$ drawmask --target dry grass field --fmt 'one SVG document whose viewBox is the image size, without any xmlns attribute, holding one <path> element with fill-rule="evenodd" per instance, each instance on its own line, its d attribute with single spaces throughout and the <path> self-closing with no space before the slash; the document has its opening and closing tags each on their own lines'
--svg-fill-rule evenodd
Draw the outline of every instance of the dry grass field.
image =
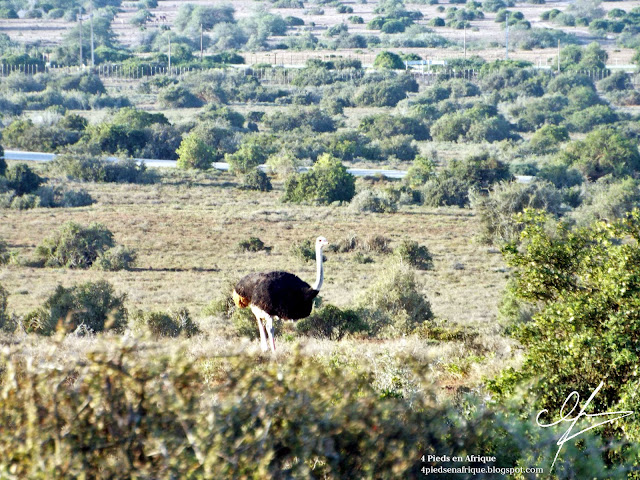
<svg viewBox="0 0 640 480">
<path fill-rule="evenodd" d="M 443 386 L 474 383 L 512 358 L 511 342 L 503 338 L 497 320 L 497 306 L 507 277 L 500 252 L 476 241 L 479 221 L 470 209 L 404 206 L 396 214 L 357 214 L 342 206 L 315 207 L 280 203 L 282 185 L 277 183 L 271 193 L 258 193 L 238 189 L 235 176 L 224 173 L 185 174 L 163 171 L 161 182 L 151 185 L 82 184 L 97 201 L 93 206 L 70 209 L 3 210 L 0 214 L 0 237 L 21 256 L 32 256 L 36 245 L 69 219 L 82 224 L 101 222 L 113 232 L 116 242 L 137 249 L 138 261 L 135 270 L 117 272 L 25 267 L 13 265 L 0 268 L 0 283 L 10 292 L 9 308 L 17 314 L 24 314 L 42 304 L 60 283 L 65 286 L 101 279 L 111 282 L 118 293 L 127 293 L 127 309 L 153 311 L 187 307 L 208 334 L 187 342 L 189 351 L 242 349 L 257 353 L 259 343 L 224 336 L 229 326 L 220 325 L 221 319 L 202 315 L 202 308 L 225 293 L 229 281 L 255 271 L 288 270 L 311 282 L 315 274 L 315 265 L 296 259 L 290 251 L 293 243 L 323 235 L 335 244 L 352 235 L 364 238 L 373 235 L 383 235 L 391 239 L 392 248 L 408 238 L 428 247 L 434 258 L 434 270 L 417 272 L 423 294 L 430 301 L 438 323 L 448 328 L 462 328 L 473 335 L 474 341 L 430 342 L 413 337 L 386 341 L 349 340 L 342 342 L 302 340 L 304 350 L 313 355 L 334 353 L 355 359 L 363 350 L 374 357 L 385 352 L 403 353 L 423 360 L 442 375 Z M 323 302 L 345 307 L 355 306 L 368 286 L 378 280 L 388 263 L 395 261 L 392 255 L 372 254 L 374 263 L 358 264 L 354 253 L 326 253 L 326 279 L 321 294 Z M 255 235 L 272 248 L 271 252 L 246 253 L 238 251 L 237 243 Z M 294 345 L 280 340 L 278 349 L 287 353 Z M 92 340 L 82 340 L 79 345 L 92 345 Z M 461 362 L 463 367 L 448 367 Z"/>
</svg>

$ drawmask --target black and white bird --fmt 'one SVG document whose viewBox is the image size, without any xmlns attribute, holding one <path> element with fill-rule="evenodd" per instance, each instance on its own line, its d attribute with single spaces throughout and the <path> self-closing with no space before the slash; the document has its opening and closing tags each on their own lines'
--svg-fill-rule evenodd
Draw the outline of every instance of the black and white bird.
<svg viewBox="0 0 640 480">
<path fill-rule="evenodd" d="M 315 244 L 317 269 L 317 275 L 315 284 L 311 286 L 292 273 L 281 271 L 249 274 L 241 279 L 234 287 L 233 298 L 236 305 L 240 308 L 250 307 L 257 320 L 260 334 L 262 351 L 268 351 L 267 339 L 265 335 L 265 326 L 272 352 L 275 353 L 275 346 L 273 322 L 274 317 L 287 320 L 296 320 L 304 318 L 310 315 L 315 298 L 318 294 L 323 282 L 323 248 L 329 244 L 325 237 L 318 237 Z"/>
</svg>

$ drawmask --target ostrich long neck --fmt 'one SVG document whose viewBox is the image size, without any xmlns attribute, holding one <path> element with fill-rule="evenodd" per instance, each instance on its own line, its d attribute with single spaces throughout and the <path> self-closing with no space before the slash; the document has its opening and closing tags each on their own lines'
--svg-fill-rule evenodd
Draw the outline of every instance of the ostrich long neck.
<svg viewBox="0 0 640 480">
<path fill-rule="evenodd" d="M 322 249 L 319 244 L 316 249 L 317 274 L 316 278 L 316 282 L 312 288 L 316 290 L 320 290 L 323 282 L 323 256 Z"/>
</svg>

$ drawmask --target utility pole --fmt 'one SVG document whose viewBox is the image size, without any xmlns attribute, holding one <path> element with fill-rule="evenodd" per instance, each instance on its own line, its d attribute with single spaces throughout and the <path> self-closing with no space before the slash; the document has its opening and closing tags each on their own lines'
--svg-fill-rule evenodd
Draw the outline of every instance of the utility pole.
<svg viewBox="0 0 640 480">
<path fill-rule="evenodd" d="M 200 37 L 200 60 L 202 63 L 203 59 L 203 25 L 201 22 L 200 28 L 201 26 Z"/>
<path fill-rule="evenodd" d="M 466 58 L 466 25 L 464 25 L 464 32 L 463 41 L 464 55 L 465 60 Z"/>
<path fill-rule="evenodd" d="M 171 38 L 169 34 L 168 41 L 168 73 L 170 76 L 171 72 Z"/>
<path fill-rule="evenodd" d="M 506 26 L 505 33 L 506 31 L 505 40 L 505 50 L 506 48 L 505 56 L 505 60 L 508 60 L 508 52 L 509 32 L 509 11 L 507 11 L 505 21 L 506 19 Z"/>
<path fill-rule="evenodd" d="M 82 66 L 83 64 L 83 43 L 82 28 L 83 30 L 82 23 L 82 17 L 81 12 L 78 16 L 79 24 L 79 65 Z"/>
<path fill-rule="evenodd" d="M 560 73 L 560 41 L 558 38 L 557 57 L 557 73 Z"/>
<path fill-rule="evenodd" d="M 90 22 L 91 44 L 91 63 L 92 69 L 95 65 L 94 50 L 94 40 L 93 19 L 93 1 L 91 1 L 90 6 Z"/>
</svg>

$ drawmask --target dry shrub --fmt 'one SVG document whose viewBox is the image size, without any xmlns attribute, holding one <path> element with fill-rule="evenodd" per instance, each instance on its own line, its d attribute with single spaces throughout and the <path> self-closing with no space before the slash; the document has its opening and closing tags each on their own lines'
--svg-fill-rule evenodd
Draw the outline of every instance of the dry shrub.
<svg viewBox="0 0 640 480">
<path fill-rule="evenodd" d="M 44 335 L 50 335 L 60 329 L 66 332 L 72 332 L 81 326 L 85 331 L 98 332 L 112 329 L 120 332 L 126 324 L 127 311 L 124 306 L 126 294 L 116 295 L 113 287 L 107 281 L 97 281 L 78 285 L 68 288 L 59 285 L 42 307 L 28 314 L 23 320 L 24 330 Z"/>
<path fill-rule="evenodd" d="M 192 337 L 200 332 L 198 327 L 191 318 L 189 311 L 185 308 L 180 309 L 170 313 L 160 312 L 146 312 L 138 311 L 131 318 L 130 323 L 132 330 L 142 333 L 149 333 L 154 336 L 159 337 L 177 337 L 182 335 L 188 337 Z"/>
<path fill-rule="evenodd" d="M 378 281 L 365 292 L 359 303 L 364 320 L 368 323 L 371 334 L 386 337 L 394 337 L 414 332 L 415 328 L 432 319 L 433 315 L 429 301 L 420 293 L 413 270 L 403 265 L 393 264 L 380 274 Z"/>
<path fill-rule="evenodd" d="M 345 335 L 358 333 L 365 334 L 368 332 L 368 325 L 362 321 L 358 312 L 354 310 L 348 309 L 343 310 L 333 305 L 327 304 L 322 308 L 313 312 L 310 316 L 297 322 L 296 327 L 297 331 L 302 334 L 317 338 L 324 338 L 332 340 L 341 340 Z"/>
</svg>

